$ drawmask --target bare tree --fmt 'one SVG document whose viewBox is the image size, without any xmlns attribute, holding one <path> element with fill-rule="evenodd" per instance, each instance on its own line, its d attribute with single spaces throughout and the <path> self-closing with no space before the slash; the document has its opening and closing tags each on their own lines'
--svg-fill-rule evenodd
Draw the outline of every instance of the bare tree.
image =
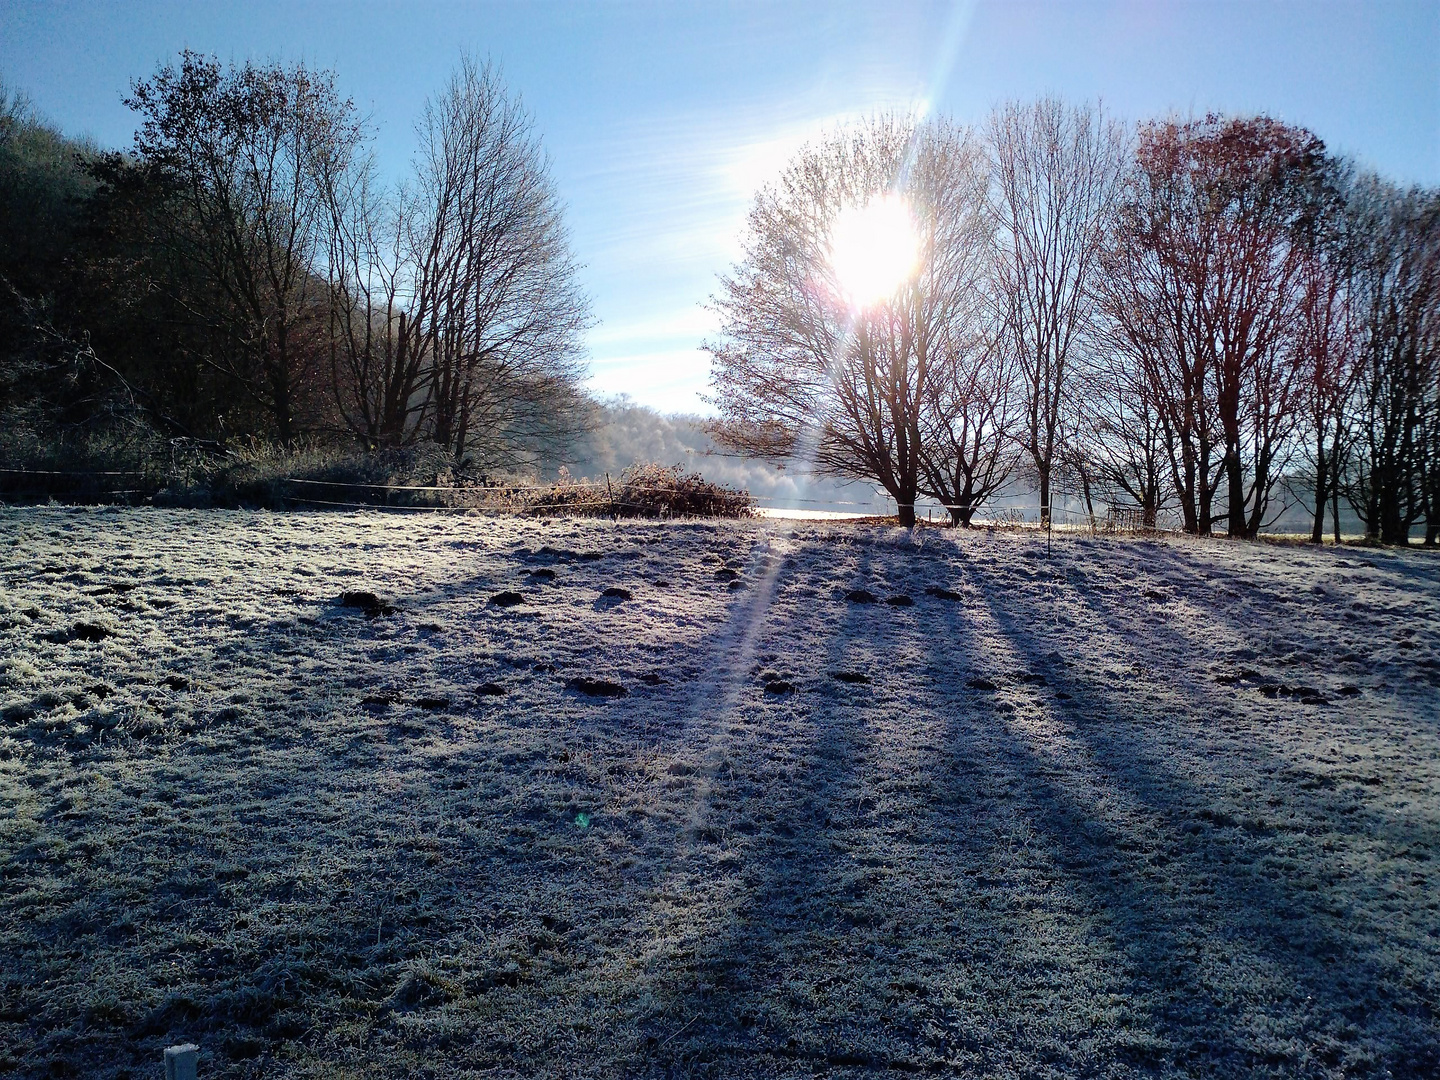
<svg viewBox="0 0 1440 1080">
<path fill-rule="evenodd" d="M 1222 478 L 1223 460 L 1210 383 L 1211 350 L 1198 346 L 1204 275 L 1193 273 L 1192 265 L 1203 260 L 1204 242 L 1187 211 L 1188 190 L 1175 164 L 1174 139 L 1169 125 L 1145 125 L 1141 130 L 1134 160 L 1111 226 L 1095 290 L 1102 310 L 1101 338 L 1113 358 L 1110 391 L 1131 399 L 1119 407 L 1131 416 L 1154 417 L 1162 441 L 1170 479 L 1186 531 L 1207 536 L 1214 522 L 1213 500 Z"/>
<path fill-rule="evenodd" d="M 417 127 L 420 143 L 415 179 L 391 196 L 377 190 L 368 161 L 329 177 L 332 358 L 340 407 L 352 431 L 377 443 L 397 445 L 428 438 L 480 468 L 522 466 L 587 428 L 592 415 L 583 387 L 582 336 L 591 323 L 588 299 L 580 292 L 559 201 L 531 119 L 517 99 L 508 95 L 497 70 L 465 58 L 442 92 L 429 102 Z"/>
<path fill-rule="evenodd" d="M 1314 544 L 1323 542 L 1326 508 L 1330 508 L 1335 541 L 1340 542 L 1339 503 L 1341 485 L 1350 439 L 1350 413 L 1359 374 L 1359 332 L 1350 293 L 1351 280 L 1348 253 L 1337 243 L 1318 245 L 1308 252 L 1300 270 L 1300 301 L 1296 346 L 1306 381 L 1306 455 L 1313 480 L 1313 521 L 1311 539 Z"/>
<path fill-rule="evenodd" d="M 170 198 L 157 223 L 160 240 L 191 277 L 204 282 L 205 293 L 180 297 L 194 319 L 214 327 L 218 344 L 203 359 L 232 377 L 270 411 L 280 443 L 289 447 L 296 437 L 300 396 L 310 390 L 321 350 L 326 283 L 314 273 L 322 261 L 328 217 L 324 176 L 343 170 L 362 138 L 350 104 L 336 94 L 333 75 L 297 65 L 222 67 L 218 61 L 186 50 L 178 65 L 164 65 L 152 78 L 134 83 L 126 104 L 143 118 L 135 139 L 135 155 L 164 177 Z"/>
<path fill-rule="evenodd" d="M 1268 118 L 1226 119 L 1213 116 L 1176 128 L 1175 150 L 1191 196 L 1188 211 L 1201 238 L 1204 261 L 1192 264 L 1192 271 L 1206 275 L 1198 312 L 1199 347 L 1209 350 L 1218 417 L 1225 442 L 1228 532 L 1233 537 L 1255 537 L 1266 518 L 1272 490 L 1281 473 L 1305 395 L 1305 375 L 1293 348 L 1307 226 L 1321 210 L 1321 184 L 1327 167 L 1323 144 L 1309 132 Z"/>
<path fill-rule="evenodd" d="M 1143 375 L 1128 392 L 1145 391 L 1136 407 L 1155 411 L 1187 530 L 1206 535 L 1218 520 L 1227 520 L 1230 536 L 1255 536 L 1268 517 L 1272 492 L 1291 454 L 1307 391 L 1306 374 L 1297 350 L 1301 268 L 1314 220 L 1334 208 L 1325 183 L 1328 165 L 1322 144 L 1309 133 L 1263 117 L 1234 121 L 1212 116 L 1201 121 L 1149 123 L 1141 128 L 1134 165 L 1114 222 L 1097 291 L 1105 317 L 1105 340 Z M 1223 514 L 1212 509 L 1222 481 L 1226 494 Z"/>
<path fill-rule="evenodd" d="M 1087 508 L 1094 515 L 1090 494 L 1093 489 L 1113 505 L 1129 501 L 1140 510 L 1143 527 L 1156 528 L 1161 510 L 1173 503 L 1173 465 L 1166 412 L 1156 397 L 1156 383 L 1149 368 L 1130 349 L 1118 348 L 1095 357 L 1081 372 L 1073 415 L 1075 428 L 1065 461 L 1069 469 L 1080 477 Z"/>
<path fill-rule="evenodd" d="M 980 505 L 1004 488 L 1017 469 L 1019 448 L 1013 433 L 1022 416 L 1016 385 L 1016 363 L 999 336 L 985 333 L 986 323 L 979 321 L 972 326 L 955 327 L 927 390 L 922 416 L 921 445 L 922 491 L 946 508 L 953 524 L 968 527 Z"/>
<path fill-rule="evenodd" d="M 340 415 L 350 431 L 373 446 L 407 444 L 419 437 L 424 413 L 427 369 L 424 352 L 414 349 L 402 290 L 408 283 L 403 221 L 398 202 L 377 187 L 372 160 L 364 159 L 326 178 L 331 221 L 328 235 L 329 317 L 328 332 L 332 382 Z"/>
<path fill-rule="evenodd" d="M 1058 454 L 1069 379 L 1092 322 L 1092 287 L 1105 230 L 1125 164 L 1125 142 L 1120 128 L 1097 107 L 1068 107 L 1056 98 L 1025 105 L 1011 103 L 994 111 L 987 132 L 993 164 L 992 204 L 997 226 L 995 269 L 996 290 L 1025 392 L 1025 421 L 1019 437 L 1038 478 L 1042 521 L 1049 522 L 1052 471 Z"/>
<path fill-rule="evenodd" d="M 895 499 L 902 524 L 914 524 L 915 503 L 924 483 L 925 439 L 937 426 L 923 414 L 930 405 L 947 399 L 934 384 L 964 339 L 958 327 L 974 311 L 983 235 L 983 158 L 970 134 L 938 120 L 917 128 L 909 120 L 880 117 L 802 151 L 775 185 L 760 191 L 751 210 L 743 259 L 723 281 L 715 306 L 723 320 L 721 340 L 711 343 L 713 398 L 721 414 L 711 433 L 725 446 L 753 456 L 782 460 L 804 452 L 821 472 L 878 482 Z M 857 310 L 848 302 L 830 255 L 831 230 L 841 212 L 893 191 L 905 197 L 921 238 L 921 255 L 915 277 L 886 300 Z"/>
<path fill-rule="evenodd" d="M 465 59 L 442 93 L 428 104 L 418 127 L 420 146 L 416 186 L 403 201 L 403 226 L 409 265 L 408 316 L 399 348 L 424 361 L 428 375 L 426 397 L 431 438 L 461 457 L 468 452 L 486 464 L 516 464 L 546 445 L 582 430 L 590 418 L 580 386 L 584 373 L 581 338 L 591 324 L 588 300 L 579 289 L 560 204 L 531 119 L 518 99 L 507 94 L 497 70 Z"/>
<path fill-rule="evenodd" d="M 1354 234 L 1364 241 L 1357 258 L 1355 302 L 1360 323 L 1360 367 L 1353 418 L 1355 433 L 1352 473 L 1345 486 L 1347 498 L 1366 526 L 1368 535 L 1385 543 L 1407 543 L 1410 528 L 1426 514 L 1427 405 L 1440 372 L 1440 352 L 1436 343 L 1436 309 L 1440 302 L 1440 196 L 1417 190 L 1404 192 L 1372 176 L 1354 186 L 1348 204 Z"/>
</svg>

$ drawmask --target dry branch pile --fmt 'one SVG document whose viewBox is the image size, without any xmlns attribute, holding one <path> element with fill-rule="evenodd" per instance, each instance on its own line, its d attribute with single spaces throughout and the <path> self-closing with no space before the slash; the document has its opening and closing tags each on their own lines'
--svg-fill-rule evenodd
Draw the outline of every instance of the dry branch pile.
<svg viewBox="0 0 1440 1080">
<path fill-rule="evenodd" d="M 700 473 L 686 473 L 681 465 L 667 466 L 651 463 L 631 467 L 615 482 L 576 481 L 565 474 L 548 488 L 519 494 L 528 513 L 542 515 L 557 513 L 635 518 L 711 517 L 743 518 L 756 516 L 755 501 L 748 492 L 705 480 Z"/>
</svg>

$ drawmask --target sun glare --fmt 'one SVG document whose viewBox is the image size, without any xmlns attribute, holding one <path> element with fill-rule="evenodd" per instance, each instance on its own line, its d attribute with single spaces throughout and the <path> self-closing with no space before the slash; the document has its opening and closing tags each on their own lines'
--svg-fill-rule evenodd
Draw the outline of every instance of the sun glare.
<svg viewBox="0 0 1440 1080">
<path fill-rule="evenodd" d="M 843 209 L 832 224 L 830 236 L 830 258 L 833 271 L 848 301 L 857 308 L 863 309 L 887 299 L 915 272 L 920 252 L 919 235 L 909 207 L 900 196 L 883 194 L 862 205 Z"/>
</svg>

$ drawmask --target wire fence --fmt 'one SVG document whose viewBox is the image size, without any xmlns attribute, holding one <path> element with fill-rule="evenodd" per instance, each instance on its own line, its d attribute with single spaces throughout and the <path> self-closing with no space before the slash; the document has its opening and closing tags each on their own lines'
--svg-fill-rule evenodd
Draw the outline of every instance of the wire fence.
<svg viewBox="0 0 1440 1080">
<path fill-rule="evenodd" d="M 0 496 L 41 497 L 65 497 L 84 501 L 136 503 L 155 493 L 154 474 L 139 470 L 105 470 L 19 469 L 0 467 Z"/>
<path fill-rule="evenodd" d="M 696 513 L 666 514 L 661 496 L 696 497 L 696 488 L 645 483 L 630 489 L 622 482 L 619 492 L 609 476 L 602 480 L 568 480 L 556 483 L 446 484 L 397 484 L 277 477 L 286 505 L 408 513 L 481 511 L 536 516 L 574 514 L 593 516 L 731 516 L 702 505 Z M 1094 512 L 1051 505 L 1047 523 L 1043 506 L 1012 504 L 996 507 L 970 507 L 923 499 L 915 505 L 917 519 L 933 524 L 945 524 L 953 511 L 969 512 L 969 525 L 982 528 L 1046 529 L 1128 535 L 1177 533 L 1182 531 L 1178 515 L 1164 511 L 1147 515 L 1140 507 L 1108 505 Z M 155 494 L 145 489 L 112 487 L 109 482 L 148 476 L 144 471 L 23 470 L 0 468 L 0 491 L 72 494 L 82 490 L 128 501 Z M 866 500 L 728 493 L 756 510 L 780 516 L 785 510 L 807 510 L 842 518 L 894 518 L 900 507 L 889 494 L 877 490 Z M 626 496 L 637 490 L 647 501 Z"/>
<path fill-rule="evenodd" d="M 617 496 L 608 481 L 570 481 L 563 484 L 510 484 L 480 487 L 427 485 L 359 484 L 289 478 L 284 481 L 298 490 L 293 498 L 295 503 L 357 508 L 386 507 L 399 510 L 485 510 L 536 514 L 571 511 L 598 513 L 653 509 L 654 503 L 642 503 Z M 1147 514 L 1142 507 L 1105 506 L 1099 513 L 1051 505 L 1048 527 L 1068 531 L 1131 535 L 1174 533 L 1181 531 L 1178 516 L 1162 511 Z M 969 524 L 984 528 L 1046 528 L 1044 508 L 1037 505 L 1009 505 L 981 513 L 975 508 L 929 500 L 916 504 L 917 518 L 923 513 L 927 523 L 935 523 L 934 512 L 940 512 L 942 525 L 952 510 L 975 511 Z M 749 495 L 745 497 L 759 508 L 773 511 L 808 507 L 831 510 L 842 516 L 891 518 L 898 515 L 898 504 L 888 495 L 878 492 L 868 501 Z M 306 489 L 323 488 L 361 490 L 383 495 L 383 502 L 328 499 L 305 493 Z M 395 501 L 408 493 L 440 493 L 447 501 L 439 506 L 409 505 Z M 690 494 L 692 489 L 648 484 L 643 487 L 644 494 Z M 551 505 L 531 500 L 558 493 L 567 501 Z"/>
</svg>

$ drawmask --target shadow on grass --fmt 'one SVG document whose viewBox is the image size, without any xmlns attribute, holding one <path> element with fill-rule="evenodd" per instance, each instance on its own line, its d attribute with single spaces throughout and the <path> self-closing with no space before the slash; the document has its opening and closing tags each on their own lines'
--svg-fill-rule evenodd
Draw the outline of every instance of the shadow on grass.
<svg viewBox="0 0 1440 1080">
<path fill-rule="evenodd" d="M 1297 769 L 1259 741 L 1211 745 L 1202 729 L 1227 700 L 1192 667 L 1170 694 L 1089 679 L 1067 665 L 1059 615 L 1085 618 L 1085 647 L 1132 668 L 1195 649 L 1207 630 L 1147 622 L 1144 632 L 1086 586 L 1004 572 L 983 552 L 809 544 L 793 553 L 833 584 L 885 576 L 917 593 L 915 608 L 844 605 L 822 589 L 807 603 L 777 602 L 789 579 L 750 571 L 739 593 L 705 582 L 706 614 L 650 643 L 643 655 L 683 675 L 601 705 L 566 700 L 558 686 L 571 671 L 534 672 L 541 644 L 628 670 L 641 664 L 631 641 L 606 652 L 563 621 L 480 616 L 449 633 L 485 634 L 487 665 L 513 660 L 506 683 L 539 707 L 505 697 L 421 715 L 401 702 L 350 709 L 346 672 L 311 678 L 285 669 L 323 651 L 376 649 L 405 692 L 490 678 L 490 671 L 451 670 L 383 620 L 256 628 L 249 656 L 266 658 L 259 731 L 217 720 L 197 739 L 135 748 L 76 767 L 118 773 L 89 803 L 57 793 L 45 812 L 45 844 L 9 853 L 2 886 L 8 916 L 0 1023 L 18 1075 L 147 1075 L 164 1044 L 196 1037 L 207 1049 L 207 1075 L 420 1075 L 438 1059 L 448 1075 L 857 1076 L 899 1072 L 1007 1076 L 1426 1075 L 1436 1063 L 1436 1020 L 1424 994 L 1435 951 L 1412 933 L 1426 915 L 1410 912 L 1402 940 L 1385 941 L 1398 916 L 1383 889 L 1335 896 L 1342 854 L 1364 856 L 1363 841 L 1425 848 L 1437 839 L 1416 824 L 1336 811 L 1326 790 L 1296 794 Z M 951 562 L 979 592 L 974 607 L 925 598 L 917 591 Z M 1160 547 L 1124 561 L 1136 578 L 1194 569 Z M 488 595 L 502 572 L 449 582 L 436 600 Z M 796 694 L 765 695 L 766 669 L 799 686 Z M 675 543 L 692 554 L 713 543 L 713 534 L 686 532 Z M 1272 798 L 1294 806 L 1299 825 L 1277 826 Z M 964 689 L 972 671 L 1001 683 L 993 694 Z M 865 671 L 871 684 L 838 684 L 832 670 Z M 429 618 L 431 600 L 415 595 L 407 618 Z"/>
</svg>

